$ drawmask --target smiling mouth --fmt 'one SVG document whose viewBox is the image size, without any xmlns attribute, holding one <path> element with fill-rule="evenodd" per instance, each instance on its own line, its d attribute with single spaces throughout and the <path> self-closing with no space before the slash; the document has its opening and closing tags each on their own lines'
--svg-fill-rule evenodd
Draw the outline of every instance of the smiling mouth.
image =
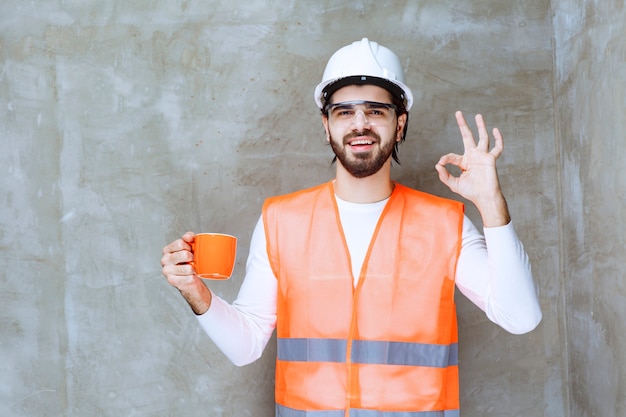
<svg viewBox="0 0 626 417">
<path fill-rule="evenodd" d="M 362 139 L 358 140 L 354 140 L 350 142 L 349 143 L 350 146 L 354 146 L 371 145 L 374 143 L 372 140 Z"/>
<path fill-rule="evenodd" d="M 357 149 L 365 150 L 369 149 L 370 146 L 374 145 L 380 141 L 380 137 L 373 131 L 366 130 L 364 131 L 356 131 L 352 132 L 344 137 L 344 145 L 349 145 L 352 149 L 359 150 Z"/>
</svg>

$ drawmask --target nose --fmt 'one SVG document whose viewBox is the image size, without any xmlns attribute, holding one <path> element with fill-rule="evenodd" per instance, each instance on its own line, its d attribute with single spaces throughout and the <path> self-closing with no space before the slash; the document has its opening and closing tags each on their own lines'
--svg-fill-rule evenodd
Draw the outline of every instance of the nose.
<svg viewBox="0 0 626 417">
<path fill-rule="evenodd" d="M 369 126 L 370 124 L 363 110 L 361 109 L 357 109 L 352 122 L 353 126 L 356 130 L 361 130 L 361 128 L 365 126 Z"/>
</svg>

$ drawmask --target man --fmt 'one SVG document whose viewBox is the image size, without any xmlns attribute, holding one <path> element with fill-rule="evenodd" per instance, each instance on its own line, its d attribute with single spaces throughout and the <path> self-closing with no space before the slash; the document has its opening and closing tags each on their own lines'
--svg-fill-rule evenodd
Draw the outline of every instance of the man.
<svg viewBox="0 0 626 417">
<path fill-rule="evenodd" d="M 527 256 L 514 231 L 496 173 L 496 161 L 504 147 L 499 129 L 493 129 L 493 149 L 482 116 L 477 116 L 478 139 L 477 143 L 461 112 L 455 113 L 465 148 L 464 155 L 444 155 L 435 166 L 443 183 L 478 207 L 486 230 L 484 238 L 463 214 L 463 204 L 407 188 L 390 179 L 391 158 L 397 159 L 397 145 L 404 140 L 413 99 L 397 56 L 387 48 L 365 39 L 338 50 L 329 60 L 322 81 L 315 90 L 315 100 L 321 110 L 326 136 L 337 158 L 335 179 L 323 185 L 267 200 L 253 236 L 244 281 L 236 301 L 231 305 L 214 295 L 193 272 L 191 246 L 195 234 L 189 232 L 163 249 L 163 274 L 185 297 L 208 335 L 235 364 L 242 365 L 258 359 L 273 331 L 277 328 L 276 416 L 389 416 L 459 416 L 457 327 L 454 297 L 455 285 L 496 323 L 512 333 L 521 334 L 533 330 L 542 318 Z M 451 176 L 446 167 L 449 163 L 462 169 L 459 177 Z"/>
</svg>

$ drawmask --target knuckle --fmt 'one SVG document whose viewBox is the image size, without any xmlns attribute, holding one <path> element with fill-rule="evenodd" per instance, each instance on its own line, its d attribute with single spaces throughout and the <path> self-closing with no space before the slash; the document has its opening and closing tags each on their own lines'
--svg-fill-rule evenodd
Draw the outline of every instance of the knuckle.
<svg viewBox="0 0 626 417">
<path fill-rule="evenodd" d="M 171 265 L 164 265 L 162 269 L 162 274 L 169 279 L 169 278 L 172 274 L 172 270 Z"/>
<path fill-rule="evenodd" d="M 172 262 L 179 265 L 190 262 L 192 259 L 193 261 L 192 256 L 189 251 L 183 250 L 181 250 L 174 255 L 175 257 L 175 262 Z"/>
<path fill-rule="evenodd" d="M 177 239 L 170 244 L 170 250 L 171 252 L 175 252 L 181 249 L 182 247 L 182 241 L 181 239 Z"/>
<path fill-rule="evenodd" d="M 189 264 L 185 264 L 177 265 L 170 264 L 163 267 L 162 272 L 165 277 L 170 284 L 176 287 L 189 283 L 193 280 L 195 273 L 193 266 Z"/>
</svg>

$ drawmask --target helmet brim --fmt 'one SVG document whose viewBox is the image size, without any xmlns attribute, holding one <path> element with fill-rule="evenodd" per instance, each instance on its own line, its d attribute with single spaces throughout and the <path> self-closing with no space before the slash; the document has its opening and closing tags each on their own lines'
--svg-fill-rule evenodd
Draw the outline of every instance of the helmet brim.
<svg viewBox="0 0 626 417">
<path fill-rule="evenodd" d="M 404 103 L 406 111 L 409 111 L 413 100 L 412 94 L 409 88 L 401 82 L 374 76 L 362 75 L 357 76 L 349 76 L 326 81 L 319 84 L 315 90 L 315 102 L 321 110 L 327 103 L 331 96 L 338 90 L 349 85 L 374 85 L 385 89 L 397 99 Z"/>
</svg>

